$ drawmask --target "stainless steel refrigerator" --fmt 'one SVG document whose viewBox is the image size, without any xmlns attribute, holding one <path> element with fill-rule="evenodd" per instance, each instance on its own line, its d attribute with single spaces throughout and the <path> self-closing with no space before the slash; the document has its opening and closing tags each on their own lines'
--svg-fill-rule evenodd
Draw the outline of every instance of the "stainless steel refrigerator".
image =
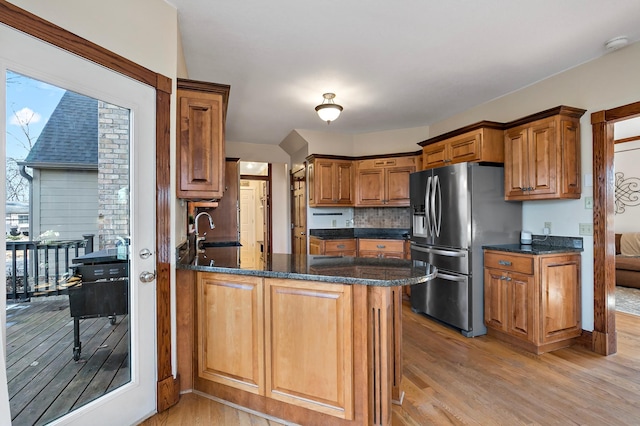
<svg viewBox="0 0 640 426">
<path fill-rule="evenodd" d="M 439 270 L 436 279 L 423 284 L 411 286 L 411 305 L 413 311 L 423 313 L 458 329 L 467 337 L 487 334 L 484 322 L 483 257 L 482 245 L 518 243 L 522 220 L 521 202 L 504 201 L 504 168 L 500 165 L 483 165 L 476 163 L 461 163 L 414 173 L 410 177 L 410 187 L 412 222 L 411 233 L 411 254 L 414 261 L 431 263 Z"/>
</svg>

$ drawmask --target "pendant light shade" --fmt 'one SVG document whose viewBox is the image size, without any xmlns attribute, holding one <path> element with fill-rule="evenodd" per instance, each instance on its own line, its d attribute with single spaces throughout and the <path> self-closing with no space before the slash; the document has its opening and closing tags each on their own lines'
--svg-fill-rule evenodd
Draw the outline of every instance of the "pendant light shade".
<svg viewBox="0 0 640 426">
<path fill-rule="evenodd" d="M 343 109 L 341 105 L 334 103 L 335 94 L 331 93 L 322 94 L 324 98 L 323 103 L 315 107 L 315 109 L 321 119 L 329 124 L 331 121 L 335 121 L 339 116 Z"/>
</svg>

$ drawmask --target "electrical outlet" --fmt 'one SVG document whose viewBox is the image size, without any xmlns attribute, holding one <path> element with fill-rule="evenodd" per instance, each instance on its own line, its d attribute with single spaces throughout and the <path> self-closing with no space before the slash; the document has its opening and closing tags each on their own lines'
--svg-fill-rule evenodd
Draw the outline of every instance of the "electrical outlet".
<svg viewBox="0 0 640 426">
<path fill-rule="evenodd" d="M 585 209 L 593 209 L 593 197 L 592 197 L 588 196 L 590 197 L 585 197 Z"/>
<path fill-rule="evenodd" d="M 579 226 L 579 235 L 585 235 L 589 236 L 593 235 L 593 224 L 589 223 L 580 223 Z"/>
<path fill-rule="evenodd" d="M 544 222 L 544 227 L 543 231 L 544 235 L 548 235 L 551 233 L 551 229 L 552 223 L 550 222 Z"/>
<path fill-rule="evenodd" d="M 332 222 L 332 227 L 334 227 L 334 229 L 337 225 L 337 220 L 333 219 Z"/>
</svg>

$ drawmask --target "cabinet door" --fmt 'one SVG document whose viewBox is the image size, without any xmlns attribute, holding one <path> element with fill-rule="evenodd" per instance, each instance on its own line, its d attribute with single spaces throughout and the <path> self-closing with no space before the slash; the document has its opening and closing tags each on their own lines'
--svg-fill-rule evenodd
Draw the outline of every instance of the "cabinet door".
<svg viewBox="0 0 640 426">
<path fill-rule="evenodd" d="M 505 279 L 506 274 L 500 270 L 485 268 L 484 273 L 484 320 L 486 326 L 502 331 L 506 331 L 507 327 L 507 285 Z"/>
<path fill-rule="evenodd" d="M 357 189 L 356 206 L 379 206 L 383 204 L 384 200 L 384 181 L 385 183 L 384 169 L 380 168 L 381 169 L 358 169 L 357 176 Z"/>
<path fill-rule="evenodd" d="M 220 274 L 197 273 L 197 347 L 198 377 L 256 394 L 264 395 L 264 326 L 263 303 L 263 287 L 262 278 Z"/>
<path fill-rule="evenodd" d="M 532 306 L 537 300 L 534 293 L 534 276 L 514 273 L 509 273 L 505 279 L 507 286 L 507 332 L 512 335 L 522 338 L 528 341 L 535 342 L 534 307 Z"/>
<path fill-rule="evenodd" d="M 556 194 L 556 182 L 557 178 L 556 163 L 558 155 L 557 149 L 555 119 L 549 119 L 534 123 L 529 129 L 528 146 L 528 178 L 530 190 L 527 195 Z"/>
<path fill-rule="evenodd" d="M 448 163 L 457 163 L 477 160 L 479 158 L 481 138 L 481 134 L 478 132 L 472 132 L 474 133 L 465 134 L 452 138 L 448 141 L 449 147 L 449 154 Z"/>
<path fill-rule="evenodd" d="M 204 93 L 188 90 L 178 90 L 179 126 L 178 142 L 179 148 L 179 173 L 177 193 L 179 198 L 192 199 L 218 199 L 223 196 L 224 188 L 224 159 L 223 95 L 214 93 Z"/>
<path fill-rule="evenodd" d="M 335 203 L 345 205 L 354 205 L 354 169 L 351 161 L 339 161 L 334 163 L 334 197 Z"/>
<path fill-rule="evenodd" d="M 428 169 L 442 166 L 447 164 L 448 156 L 448 147 L 446 142 L 437 142 L 423 147 L 423 169 Z"/>
<path fill-rule="evenodd" d="M 410 174 L 416 171 L 416 166 L 410 167 L 393 167 L 385 170 L 385 205 L 392 206 L 410 206 L 410 196 L 409 191 L 410 183 Z"/>
<path fill-rule="evenodd" d="M 308 202 L 309 206 L 314 206 L 317 204 L 316 191 L 315 162 L 310 162 L 307 166 L 307 180 L 308 184 L 307 188 L 308 192 Z"/>
<path fill-rule="evenodd" d="M 334 190 L 334 164 L 330 161 L 317 160 L 315 164 L 315 185 L 316 189 L 315 198 L 315 203 L 318 205 L 332 205 L 335 203 Z"/>
<path fill-rule="evenodd" d="M 309 254 L 314 255 L 322 255 L 324 251 L 324 246 L 323 241 L 319 239 L 314 237 L 310 237 L 309 242 Z"/>
<path fill-rule="evenodd" d="M 265 309 L 266 327 L 266 396 L 274 399 L 346 419 L 353 419 L 353 350 L 352 286 L 345 285 L 274 279 L 266 279 Z"/>
<path fill-rule="evenodd" d="M 543 344 L 567 338 L 579 336 L 581 332 L 581 314 L 580 255 L 565 255 L 545 258 L 541 258 L 541 306 L 542 338 Z"/>
<path fill-rule="evenodd" d="M 527 136 L 528 136 L 527 128 L 523 127 L 518 127 L 505 132 L 505 145 L 504 149 L 505 159 L 505 199 L 521 199 L 527 193 L 529 185 L 529 174 L 527 158 L 528 152 Z"/>
<path fill-rule="evenodd" d="M 581 162 L 579 122 L 578 120 L 563 120 L 560 121 L 560 136 L 561 170 L 561 175 L 559 184 L 561 188 L 561 195 L 566 198 L 580 198 L 581 192 Z"/>
</svg>

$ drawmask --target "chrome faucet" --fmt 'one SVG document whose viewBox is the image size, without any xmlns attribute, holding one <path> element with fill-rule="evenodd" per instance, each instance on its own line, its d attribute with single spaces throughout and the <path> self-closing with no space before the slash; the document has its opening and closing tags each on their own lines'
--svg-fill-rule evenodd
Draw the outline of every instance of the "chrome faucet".
<svg viewBox="0 0 640 426">
<path fill-rule="evenodd" d="M 195 239 L 196 249 L 197 251 L 201 251 L 200 244 L 200 242 L 205 240 L 206 232 L 205 233 L 204 232 L 202 237 L 200 237 L 198 223 L 199 218 L 203 215 L 205 215 L 208 217 L 210 229 L 214 229 L 215 227 L 211 215 L 207 212 L 201 212 L 196 215 L 194 222 L 195 222 L 195 233 L 196 241 Z"/>
</svg>

